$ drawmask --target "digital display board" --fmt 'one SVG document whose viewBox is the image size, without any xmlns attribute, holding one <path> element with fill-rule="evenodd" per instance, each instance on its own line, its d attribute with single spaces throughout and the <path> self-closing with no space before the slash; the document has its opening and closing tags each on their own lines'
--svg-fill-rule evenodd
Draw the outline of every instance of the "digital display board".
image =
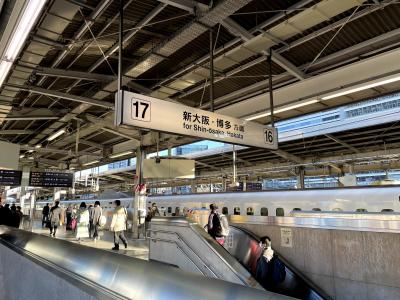
<svg viewBox="0 0 400 300">
<path fill-rule="evenodd" d="M 29 186 L 36 187 L 72 187 L 73 185 L 73 173 L 53 172 L 38 172 L 34 171 L 36 172 L 30 172 L 29 185 Z"/>
<path fill-rule="evenodd" d="M 5 186 L 19 186 L 21 185 L 22 171 L 10 170 L 0 170 L 0 185 Z"/>
</svg>

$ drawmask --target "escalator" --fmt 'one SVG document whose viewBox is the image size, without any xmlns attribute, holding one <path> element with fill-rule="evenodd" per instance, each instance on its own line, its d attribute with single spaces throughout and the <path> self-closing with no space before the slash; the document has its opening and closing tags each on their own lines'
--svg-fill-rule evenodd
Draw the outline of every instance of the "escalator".
<svg viewBox="0 0 400 300">
<path fill-rule="evenodd" d="M 158 217 L 151 220 L 151 227 L 148 231 L 150 243 L 149 247 L 150 259 L 167 263 L 188 271 L 198 273 L 208 277 L 218 278 L 258 289 L 263 289 L 261 284 L 254 278 L 257 262 L 262 250 L 259 244 L 260 238 L 246 230 L 236 226 L 230 226 L 230 232 L 223 248 L 216 241 L 212 239 L 198 223 L 181 217 Z M 282 257 L 278 255 L 280 260 L 285 264 L 286 272 L 285 280 L 274 288 L 272 292 L 299 299 L 313 300 L 326 299 L 331 299 L 328 295 L 318 288 Z"/>
<path fill-rule="evenodd" d="M 256 271 L 258 260 L 262 253 L 261 247 L 259 246 L 260 238 L 251 232 L 238 226 L 230 226 L 230 233 L 227 239 L 224 247 L 235 258 L 254 276 Z M 286 271 L 286 276 L 283 282 L 274 287 L 273 292 L 300 299 L 312 300 L 323 299 L 332 299 L 328 295 L 301 274 L 301 272 L 294 267 L 278 253 L 274 252 L 284 264 Z"/>
</svg>

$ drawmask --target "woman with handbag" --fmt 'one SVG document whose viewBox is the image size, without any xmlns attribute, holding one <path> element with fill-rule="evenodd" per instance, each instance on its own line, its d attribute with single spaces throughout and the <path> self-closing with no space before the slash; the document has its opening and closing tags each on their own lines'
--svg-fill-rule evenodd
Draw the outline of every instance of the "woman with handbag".
<svg viewBox="0 0 400 300">
<path fill-rule="evenodd" d="M 89 236 L 89 212 L 86 208 L 86 203 L 82 202 L 79 209 L 77 213 L 77 222 L 76 233 L 76 237 L 79 241 L 82 238 L 88 238 Z"/>
</svg>

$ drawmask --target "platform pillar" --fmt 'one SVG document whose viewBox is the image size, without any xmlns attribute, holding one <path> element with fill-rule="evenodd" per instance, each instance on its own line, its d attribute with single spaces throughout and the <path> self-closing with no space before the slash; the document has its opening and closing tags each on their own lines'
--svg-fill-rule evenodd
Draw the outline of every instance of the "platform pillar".
<svg viewBox="0 0 400 300">
<path fill-rule="evenodd" d="M 304 189 L 305 187 L 305 172 L 304 167 L 300 167 L 296 170 L 297 178 L 297 188 L 300 189 Z"/>
<path fill-rule="evenodd" d="M 191 193 L 197 193 L 197 187 L 196 182 L 195 180 L 191 180 Z"/>
<path fill-rule="evenodd" d="M 223 192 L 226 192 L 226 186 L 227 180 L 226 176 L 223 176 L 222 179 L 222 188 Z"/>
<path fill-rule="evenodd" d="M 144 187 L 143 188 L 144 183 L 143 176 L 143 162 L 145 158 L 145 152 L 142 146 L 139 146 L 136 151 L 136 174 L 135 195 L 131 207 L 133 207 L 133 211 L 132 230 L 134 238 L 140 238 L 140 231 L 139 227 L 141 218 L 140 211 L 146 211 L 146 197 L 145 193 L 146 191 Z"/>
</svg>

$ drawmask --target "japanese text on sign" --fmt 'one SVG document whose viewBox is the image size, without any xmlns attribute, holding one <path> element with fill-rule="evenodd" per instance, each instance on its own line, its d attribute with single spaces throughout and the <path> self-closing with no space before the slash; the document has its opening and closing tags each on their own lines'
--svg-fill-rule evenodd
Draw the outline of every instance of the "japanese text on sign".
<svg viewBox="0 0 400 300">
<path fill-rule="evenodd" d="M 228 143 L 272 149 L 277 149 L 278 145 L 277 134 L 276 128 L 265 126 L 261 124 L 215 113 L 176 103 L 125 91 L 121 91 L 116 97 L 116 117 L 115 121 L 116 125 L 126 125 L 153 130 L 176 134 L 191 136 Z"/>
</svg>

